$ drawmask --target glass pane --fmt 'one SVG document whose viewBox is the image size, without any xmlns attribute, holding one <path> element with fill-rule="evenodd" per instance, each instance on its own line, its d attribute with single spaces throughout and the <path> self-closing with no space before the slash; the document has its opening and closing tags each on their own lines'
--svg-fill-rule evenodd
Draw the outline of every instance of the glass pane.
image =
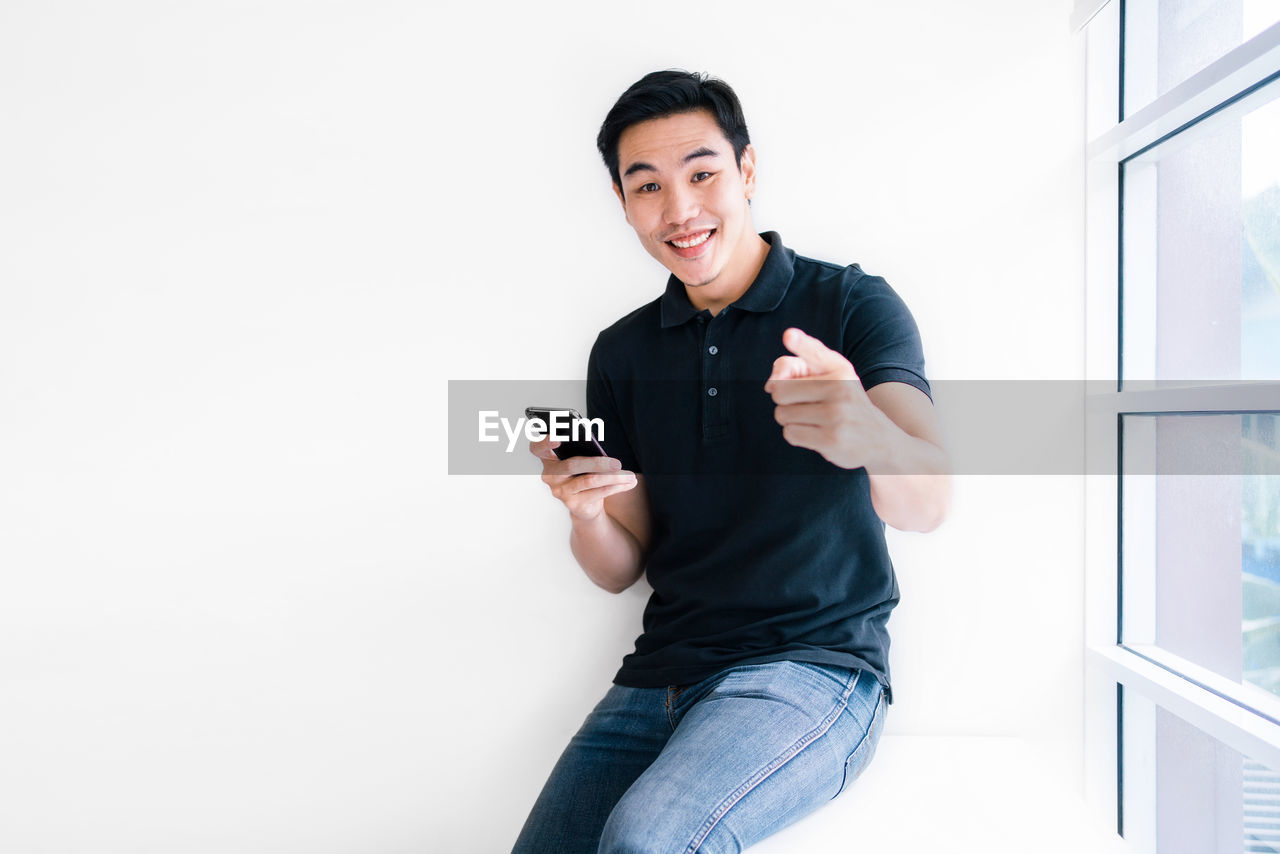
<svg viewBox="0 0 1280 854">
<path fill-rule="evenodd" d="M 1128 645 L 1154 645 L 1241 687 L 1239 696 L 1264 713 L 1280 717 L 1280 440 L 1280 416 L 1274 413 L 1255 414 L 1123 416 L 1122 585 L 1122 641 Z"/>
<path fill-rule="evenodd" d="M 1188 382 L 1280 379 L 1280 84 L 1271 84 L 1238 106 L 1208 119 L 1124 164 L 1123 265 L 1122 293 L 1123 375 L 1126 382 L 1153 380 Z"/>
<path fill-rule="evenodd" d="M 1242 350 L 1241 379 L 1259 379 L 1280 377 L 1280 99 L 1244 116 L 1242 120 L 1242 208 L 1244 232 L 1242 275 Z"/>
<path fill-rule="evenodd" d="M 1153 101 L 1227 53 L 1280 20 L 1280 0 L 1128 0 L 1124 3 L 1125 55 L 1124 105 L 1126 118 Z"/>
<path fill-rule="evenodd" d="M 1134 850 L 1143 854 L 1240 854 L 1275 854 L 1280 851 L 1280 774 L 1261 762 L 1244 755 L 1135 692 L 1127 690 L 1123 693 L 1123 751 L 1121 772 L 1124 810 L 1124 836 Z"/>
</svg>

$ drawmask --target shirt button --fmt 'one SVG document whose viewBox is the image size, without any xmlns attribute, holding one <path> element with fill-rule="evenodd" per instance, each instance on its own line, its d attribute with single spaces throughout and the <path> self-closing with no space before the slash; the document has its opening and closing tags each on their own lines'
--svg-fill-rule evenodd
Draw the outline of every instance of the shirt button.
<svg viewBox="0 0 1280 854">
<path fill-rule="evenodd" d="M 712 397 L 717 396 L 718 392 L 717 388 L 713 387 L 708 389 L 707 395 Z"/>
<path fill-rule="evenodd" d="M 713 345 L 708 348 L 708 354 L 715 355 L 719 352 L 717 346 Z"/>
</svg>

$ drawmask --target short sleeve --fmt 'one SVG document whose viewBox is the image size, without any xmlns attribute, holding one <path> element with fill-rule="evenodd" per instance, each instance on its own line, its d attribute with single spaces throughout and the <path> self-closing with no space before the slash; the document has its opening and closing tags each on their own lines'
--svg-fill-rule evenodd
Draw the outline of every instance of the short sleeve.
<svg viewBox="0 0 1280 854">
<path fill-rule="evenodd" d="M 586 399 L 589 419 L 601 419 L 603 426 L 603 438 L 601 443 L 609 456 L 619 460 L 623 469 L 641 474 L 642 469 L 634 451 L 627 430 L 635 421 L 624 418 L 618 400 L 618 385 L 616 379 L 611 380 L 605 367 L 605 346 L 599 336 L 590 353 L 587 370 Z"/>
<path fill-rule="evenodd" d="M 918 328 L 906 304 L 882 277 L 864 275 L 854 282 L 846 296 L 843 317 L 843 334 L 844 354 L 852 363 L 865 389 L 886 382 L 902 382 L 917 388 L 931 397 L 931 389 L 926 377 L 922 344 Z"/>
</svg>

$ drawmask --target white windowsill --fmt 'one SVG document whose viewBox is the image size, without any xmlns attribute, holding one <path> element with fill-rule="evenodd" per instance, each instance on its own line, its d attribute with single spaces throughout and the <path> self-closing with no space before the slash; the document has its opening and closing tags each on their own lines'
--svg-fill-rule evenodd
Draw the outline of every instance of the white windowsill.
<svg viewBox="0 0 1280 854">
<path fill-rule="evenodd" d="M 753 854 L 848 854 L 853 851 L 917 854 L 946 851 L 950 854 L 1026 854 L 1029 850 L 1042 854 L 1132 854 L 1125 842 L 1090 816 L 1082 796 L 1043 752 L 1025 739 L 1010 737 L 946 737 L 891 735 L 883 737 L 876 756 L 861 778 L 834 802 L 750 849 Z"/>
</svg>

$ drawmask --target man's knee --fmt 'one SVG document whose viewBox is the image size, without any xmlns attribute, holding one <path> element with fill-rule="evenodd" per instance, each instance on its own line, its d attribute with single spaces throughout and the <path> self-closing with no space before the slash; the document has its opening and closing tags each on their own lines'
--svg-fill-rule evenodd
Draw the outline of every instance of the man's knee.
<svg viewBox="0 0 1280 854">
<path fill-rule="evenodd" d="M 617 804 L 607 820 L 601 838 L 599 854 L 657 854 L 657 852 L 677 854 L 738 854 L 743 848 L 733 835 L 717 823 L 710 828 L 699 826 L 692 816 L 685 815 L 660 798 L 627 796 Z"/>
<path fill-rule="evenodd" d="M 658 817 L 661 811 L 650 804 L 647 811 L 637 798 L 629 798 L 624 796 L 613 809 L 603 829 L 598 854 L 648 854 L 655 849 Z"/>
</svg>

